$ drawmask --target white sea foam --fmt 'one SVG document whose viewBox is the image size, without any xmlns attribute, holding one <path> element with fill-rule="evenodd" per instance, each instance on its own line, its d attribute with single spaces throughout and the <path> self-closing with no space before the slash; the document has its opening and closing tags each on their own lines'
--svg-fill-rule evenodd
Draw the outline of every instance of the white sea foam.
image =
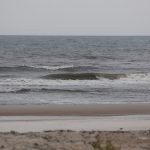
<svg viewBox="0 0 150 150">
<path fill-rule="evenodd" d="M 122 78 L 119 79 L 114 81 L 115 83 L 119 83 L 122 84 L 120 83 L 124 84 L 122 83 L 127 84 L 150 84 L 150 73 L 131 73 L 133 74 L 128 74 L 126 77 Z"/>
<path fill-rule="evenodd" d="M 73 65 L 62 65 L 60 66 L 31 66 L 31 67 L 39 69 L 43 69 L 52 70 L 56 70 L 68 68 L 73 68 L 75 66 Z"/>
<path fill-rule="evenodd" d="M 150 81 L 150 73 L 131 73 L 133 74 L 129 74 L 127 78 L 128 80 L 139 81 Z"/>
<path fill-rule="evenodd" d="M 61 80 L 57 79 L 57 80 L 48 79 L 44 79 L 34 78 L 35 79 L 27 78 L 14 78 L 0 79 L 0 85 L 57 85 L 61 86 L 66 85 L 92 85 L 109 84 L 116 83 L 116 84 L 120 82 L 127 83 L 150 83 L 150 73 L 139 73 L 137 74 L 130 74 L 125 77 L 119 78 L 115 80 L 110 80 L 106 78 L 99 78 L 99 80 Z"/>
<path fill-rule="evenodd" d="M 8 79 L 0 79 L 0 83 L 1 87 L 3 85 L 19 85 L 17 86 L 26 85 L 30 85 L 34 86 L 35 85 L 40 86 L 45 85 L 49 86 L 50 85 L 62 86 L 69 85 L 95 85 L 100 83 L 100 81 L 94 80 L 81 80 L 83 81 L 79 80 L 51 80 L 39 79 L 35 79 L 19 78 L 12 78 Z"/>
</svg>

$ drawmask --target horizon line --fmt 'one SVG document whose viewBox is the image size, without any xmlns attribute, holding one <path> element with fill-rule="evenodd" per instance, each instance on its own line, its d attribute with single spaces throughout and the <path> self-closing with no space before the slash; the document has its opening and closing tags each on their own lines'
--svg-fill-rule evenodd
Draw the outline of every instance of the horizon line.
<svg viewBox="0 0 150 150">
<path fill-rule="evenodd" d="M 116 36 L 120 36 L 124 37 L 131 36 L 131 37 L 136 36 L 144 36 L 142 37 L 146 36 L 144 37 L 149 36 L 150 36 L 150 35 L 139 34 L 135 35 L 134 34 L 128 35 L 116 35 L 118 34 L 114 35 L 91 35 L 93 34 L 87 35 L 73 35 L 69 34 L 71 35 L 67 34 L 69 35 L 57 34 L 0 34 L 0 36 L 71 36 L 75 37 L 82 36 L 82 37 L 91 36 L 95 37 L 98 36 L 110 36 L 108 37 Z"/>
</svg>

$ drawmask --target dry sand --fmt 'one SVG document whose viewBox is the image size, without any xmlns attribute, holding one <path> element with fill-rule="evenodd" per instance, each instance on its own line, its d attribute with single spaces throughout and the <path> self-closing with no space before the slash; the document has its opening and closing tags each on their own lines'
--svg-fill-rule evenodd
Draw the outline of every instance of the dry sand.
<svg viewBox="0 0 150 150">
<path fill-rule="evenodd" d="M 114 131 L 110 132 L 104 131 L 81 131 L 77 132 L 68 130 L 64 131 L 65 130 L 61 130 L 57 131 L 50 131 L 40 132 L 18 133 L 13 131 L 11 132 L 4 133 L 0 133 L 0 149 L 9 150 L 101 150 L 100 147 L 106 147 L 106 145 L 110 147 L 113 145 L 114 149 L 107 149 L 110 150 L 150 150 L 150 131 L 125 131 L 127 132 L 121 131 Z M 110 145 L 110 142 L 107 141 L 112 141 Z"/>
</svg>

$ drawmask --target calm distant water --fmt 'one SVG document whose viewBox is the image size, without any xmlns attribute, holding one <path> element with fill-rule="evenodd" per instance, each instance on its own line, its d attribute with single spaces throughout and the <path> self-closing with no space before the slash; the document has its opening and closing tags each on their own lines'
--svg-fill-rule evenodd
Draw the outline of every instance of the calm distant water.
<svg viewBox="0 0 150 150">
<path fill-rule="evenodd" d="M 53 103 L 62 104 L 97 103 L 125 103 L 150 102 L 150 37 L 73 37 L 69 36 L 63 37 L 41 36 L 0 36 L 0 104 L 49 104 Z"/>
</svg>

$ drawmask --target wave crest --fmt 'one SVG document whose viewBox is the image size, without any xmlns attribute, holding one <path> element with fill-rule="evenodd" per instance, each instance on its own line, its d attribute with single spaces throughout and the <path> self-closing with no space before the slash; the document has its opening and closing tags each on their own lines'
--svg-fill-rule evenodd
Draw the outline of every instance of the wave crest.
<svg viewBox="0 0 150 150">
<path fill-rule="evenodd" d="M 72 93 L 81 92 L 83 93 L 84 92 L 88 92 L 89 91 L 78 89 L 58 89 L 44 88 L 40 88 L 42 89 L 38 88 L 37 89 L 35 88 L 23 88 L 19 89 L 9 89 L 11 90 L 7 89 L 1 90 L 0 93 L 10 93 L 21 94 L 33 92 L 38 92 L 47 93 L 60 92 L 58 93 L 63 92 L 63 93 L 66 92 L 66 93 L 69 92 L 74 92 Z"/>
<path fill-rule="evenodd" d="M 78 66 L 70 65 L 54 66 L 29 66 L 24 65 L 20 66 L 1 66 L 0 68 L 0 72 L 12 72 L 12 71 L 14 72 L 19 71 L 17 72 L 21 71 L 19 72 L 28 71 L 36 71 L 34 72 L 39 71 L 56 71 L 54 70 L 62 71 L 71 72 L 80 71 L 84 71 L 96 69 L 96 67 L 88 66 Z"/>
<path fill-rule="evenodd" d="M 62 73 L 58 74 L 50 74 L 42 77 L 42 78 L 47 79 L 53 79 L 68 80 L 98 80 L 102 78 L 105 79 L 114 80 L 124 77 L 126 77 L 126 74 L 121 74 L 117 73 L 119 74 L 115 73 L 117 74 L 101 73 Z"/>
</svg>

